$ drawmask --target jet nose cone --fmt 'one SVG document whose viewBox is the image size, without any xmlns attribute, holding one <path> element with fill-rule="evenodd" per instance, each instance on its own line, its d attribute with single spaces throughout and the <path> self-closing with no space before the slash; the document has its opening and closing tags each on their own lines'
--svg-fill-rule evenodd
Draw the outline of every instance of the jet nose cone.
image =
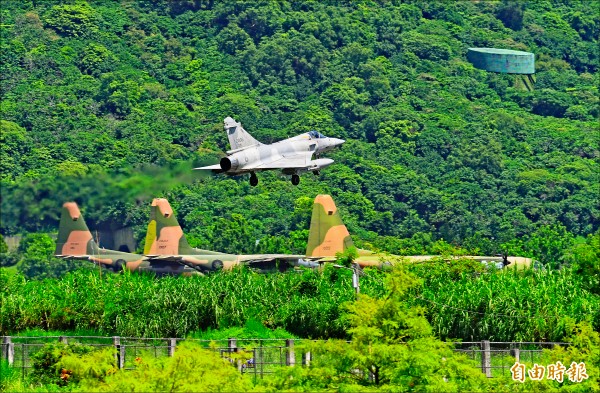
<svg viewBox="0 0 600 393">
<path fill-rule="evenodd" d="M 345 140 L 336 138 L 331 138 L 331 144 L 333 147 L 337 147 L 343 145 L 341 144 L 345 143 Z"/>
</svg>

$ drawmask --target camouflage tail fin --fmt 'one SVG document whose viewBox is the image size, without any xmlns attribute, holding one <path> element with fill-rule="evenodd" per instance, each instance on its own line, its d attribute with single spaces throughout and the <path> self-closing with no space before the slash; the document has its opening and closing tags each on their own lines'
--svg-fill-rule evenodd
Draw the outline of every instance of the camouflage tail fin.
<svg viewBox="0 0 600 393">
<path fill-rule="evenodd" d="M 55 253 L 57 255 L 98 255 L 99 249 L 90 232 L 82 216 L 77 204 L 74 202 L 67 202 L 63 204 Z"/>
<path fill-rule="evenodd" d="M 144 252 L 147 255 L 187 255 L 194 254 L 194 250 L 189 245 L 180 225 L 179 224 L 169 203 L 165 198 L 155 198 L 152 202 L 150 220 L 147 231 Z"/>
<path fill-rule="evenodd" d="M 241 123 L 236 122 L 233 118 L 229 117 L 224 119 L 224 127 L 227 132 L 231 150 L 236 150 L 255 145 L 260 145 L 261 143 L 251 136 L 246 130 L 242 128 Z"/>
<path fill-rule="evenodd" d="M 343 222 L 332 198 L 330 195 L 318 195 L 315 199 L 313 208 L 309 236 L 307 247 L 306 255 L 310 257 L 335 257 L 336 253 L 345 251 L 348 248 L 354 246 L 349 233 Z"/>
</svg>

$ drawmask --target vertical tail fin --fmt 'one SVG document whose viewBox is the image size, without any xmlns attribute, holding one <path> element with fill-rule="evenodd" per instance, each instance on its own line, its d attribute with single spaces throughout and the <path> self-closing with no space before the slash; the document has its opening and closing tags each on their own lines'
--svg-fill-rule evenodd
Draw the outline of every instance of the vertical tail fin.
<svg viewBox="0 0 600 393">
<path fill-rule="evenodd" d="M 63 204 L 55 253 L 57 255 L 68 255 L 72 256 L 83 255 L 98 255 L 99 249 L 90 232 L 82 216 L 77 204 L 74 202 L 67 202 Z"/>
<path fill-rule="evenodd" d="M 231 150 L 235 150 L 247 147 L 256 145 L 260 145 L 261 143 L 252 137 L 247 131 L 242 128 L 241 123 L 236 122 L 232 117 L 228 117 L 224 119 L 224 127 L 227 132 Z"/>
<path fill-rule="evenodd" d="M 315 199 L 312 214 L 308 241 L 306 255 L 310 257 L 335 257 L 336 253 L 345 251 L 348 248 L 354 246 L 348 230 L 344 224 L 332 198 L 330 195 L 318 195 Z"/>
<path fill-rule="evenodd" d="M 194 250 L 189 245 L 168 201 L 163 198 L 155 198 L 152 202 L 150 220 L 147 231 L 144 252 L 147 255 L 187 255 L 194 254 Z"/>
</svg>

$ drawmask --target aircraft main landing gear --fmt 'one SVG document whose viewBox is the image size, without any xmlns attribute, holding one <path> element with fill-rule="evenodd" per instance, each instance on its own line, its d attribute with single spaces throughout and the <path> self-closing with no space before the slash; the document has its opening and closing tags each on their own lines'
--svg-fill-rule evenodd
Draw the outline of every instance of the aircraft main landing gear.
<svg viewBox="0 0 600 393">
<path fill-rule="evenodd" d="M 299 175 L 295 174 L 293 174 L 291 178 L 291 181 L 293 185 L 298 185 L 300 181 L 300 179 Z"/>
<path fill-rule="evenodd" d="M 257 186 L 259 181 L 258 178 L 255 173 L 252 172 L 250 176 L 250 185 L 253 187 Z"/>
</svg>

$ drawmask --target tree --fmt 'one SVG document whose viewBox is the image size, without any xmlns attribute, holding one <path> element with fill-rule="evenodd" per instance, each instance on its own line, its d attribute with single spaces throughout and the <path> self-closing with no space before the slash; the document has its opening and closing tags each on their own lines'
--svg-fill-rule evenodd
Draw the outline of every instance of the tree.
<svg viewBox="0 0 600 393">
<path fill-rule="evenodd" d="M 591 292 L 600 295 L 600 230 L 594 234 L 589 234 L 584 243 L 579 239 L 570 247 L 565 250 L 563 260 L 566 264 L 571 265 L 575 272 L 577 277 L 582 281 L 587 289 Z"/>
<path fill-rule="evenodd" d="M 25 168 L 25 159 L 30 154 L 33 147 L 33 141 L 26 131 L 16 123 L 4 120 L 0 120 L 0 161 L 2 164 L 0 167 L 0 179 L 10 180 L 24 173 Z"/>
<path fill-rule="evenodd" d="M 535 232 L 534 231 L 524 245 L 525 249 L 531 252 L 537 260 L 544 264 L 547 264 L 554 267 L 558 267 L 564 263 L 563 258 L 564 253 L 574 244 L 574 238 L 572 234 L 568 232 L 564 226 L 559 224 L 540 226 Z"/>
<path fill-rule="evenodd" d="M 78 65 L 83 72 L 94 76 L 98 76 L 102 73 L 110 71 L 113 67 L 114 60 L 114 55 L 105 46 L 91 42 L 84 50 Z"/>
<path fill-rule="evenodd" d="M 173 357 L 156 358 L 152 355 L 143 353 L 137 358 L 135 368 L 129 371 L 121 370 L 111 375 L 111 369 L 107 369 L 100 377 L 95 377 L 93 373 L 88 372 L 91 356 L 83 357 L 76 362 L 77 368 L 73 367 L 75 372 L 83 373 L 83 379 L 80 384 L 81 391 L 96 391 L 100 386 L 100 391 L 112 392 L 125 390 L 135 392 L 160 392 L 165 391 L 180 392 L 203 391 L 235 391 L 242 392 L 251 390 L 252 384 L 247 376 L 241 373 L 225 359 L 221 358 L 215 351 L 202 348 L 196 344 L 186 342 L 178 344 Z M 111 353 L 104 353 L 104 362 L 114 358 Z M 106 381 L 99 386 L 98 381 Z"/>
<path fill-rule="evenodd" d="M 98 31 L 98 17 L 95 11 L 89 4 L 80 2 L 80 3 L 69 5 L 57 5 L 52 7 L 45 17 L 45 23 L 60 33 L 77 37 L 87 37 Z"/>
<path fill-rule="evenodd" d="M 513 0 L 503 0 L 501 4 L 498 8 L 496 12 L 496 16 L 502 21 L 505 26 L 513 30 L 517 31 L 522 29 L 523 25 L 523 18 L 524 4 Z"/>
<path fill-rule="evenodd" d="M 431 327 L 425 318 L 423 309 L 410 307 L 404 302 L 410 290 L 420 282 L 400 265 L 391 273 L 386 283 L 387 296 L 378 300 L 362 294 L 357 301 L 346 305 L 347 315 L 350 326 L 351 342 L 331 341 L 304 345 L 304 350 L 310 350 L 313 359 L 309 368 L 290 368 L 282 370 L 268 385 L 278 390 L 289 390 L 304 389 L 312 391 L 394 391 L 398 388 L 415 391 L 426 389 L 441 391 L 485 390 L 489 383 L 484 375 L 462 355 L 458 355 L 449 345 L 433 338 Z"/>
<path fill-rule="evenodd" d="M 70 271 L 78 269 L 86 262 L 76 261 L 71 261 L 52 257 L 55 250 L 55 243 L 49 235 L 45 234 L 29 234 L 24 236 L 19 245 L 18 252 L 21 257 L 20 261 L 17 267 L 18 271 L 28 278 L 33 279 L 40 279 L 54 277 L 59 277 Z"/>
</svg>

